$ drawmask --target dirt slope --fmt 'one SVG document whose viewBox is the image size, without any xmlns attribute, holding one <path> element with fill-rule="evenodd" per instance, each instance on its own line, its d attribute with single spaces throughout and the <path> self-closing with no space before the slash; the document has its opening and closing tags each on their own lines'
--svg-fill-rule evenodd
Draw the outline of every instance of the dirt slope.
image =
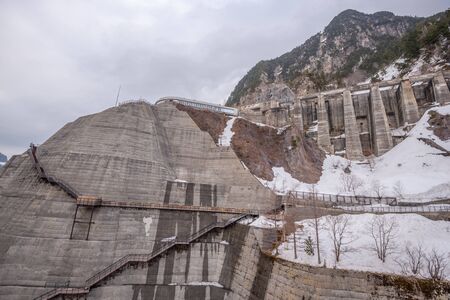
<svg viewBox="0 0 450 300">
<path fill-rule="evenodd" d="M 317 183 L 321 175 L 322 166 L 325 154 L 312 139 L 305 137 L 301 131 L 295 126 L 290 126 L 278 134 L 278 129 L 268 126 L 260 126 L 245 119 L 241 118 L 237 118 L 234 123 L 232 130 L 234 133 L 232 140 L 231 147 L 242 162 L 248 167 L 252 174 L 258 177 L 269 181 L 273 179 L 274 175 L 272 169 L 274 167 L 282 167 L 295 178 L 306 183 Z M 226 125 L 227 119 L 226 115 L 209 111 L 196 109 L 177 104 L 177 109 L 187 112 L 200 129 L 209 133 L 216 143 L 223 131 Z"/>
</svg>

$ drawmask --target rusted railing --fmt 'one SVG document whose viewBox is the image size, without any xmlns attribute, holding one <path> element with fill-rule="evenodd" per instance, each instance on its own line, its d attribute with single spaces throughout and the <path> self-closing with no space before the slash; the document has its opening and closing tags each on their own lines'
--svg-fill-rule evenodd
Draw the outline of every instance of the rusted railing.
<svg viewBox="0 0 450 300">
<path fill-rule="evenodd" d="M 54 289 L 34 299 L 50 299 L 59 295 L 66 294 L 87 294 L 92 286 L 98 283 L 120 269 L 127 264 L 138 262 L 147 262 L 156 257 L 157 257 L 173 247 L 177 245 L 187 245 L 216 228 L 224 228 L 246 217 L 251 216 L 248 214 L 244 214 L 237 216 L 230 219 L 225 222 L 218 222 L 212 223 L 196 232 L 184 239 L 175 239 L 172 241 L 165 243 L 153 251 L 149 254 L 130 254 L 126 255 L 97 273 L 87 279 L 83 288 L 60 288 Z"/>
</svg>

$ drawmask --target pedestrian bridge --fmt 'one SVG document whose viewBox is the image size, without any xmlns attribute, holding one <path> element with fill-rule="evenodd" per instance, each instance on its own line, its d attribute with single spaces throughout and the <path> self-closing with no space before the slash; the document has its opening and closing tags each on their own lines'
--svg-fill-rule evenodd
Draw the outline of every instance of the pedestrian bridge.
<svg viewBox="0 0 450 300">
<path fill-rule="evenodd" d="M 237 116 L 238 114 L 238 109 L 233 108 L 220 105 L 201 101 L 190 99 L 180 97 L 168 96 L 167 97 L 163 97 L 159 99 L 155 102 L 155 105 L 165 102 L 173 102 L 183 104 L 183 105 L 193 107 L 199 109 L 205 109 L 210 111 L 224 113 L 228 115 Z"/>
</svg>

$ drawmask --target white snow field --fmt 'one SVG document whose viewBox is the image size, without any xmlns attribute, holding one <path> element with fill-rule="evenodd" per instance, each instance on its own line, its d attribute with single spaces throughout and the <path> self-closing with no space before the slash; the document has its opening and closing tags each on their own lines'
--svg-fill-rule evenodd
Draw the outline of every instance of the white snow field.
<svg viewBox="0 0 450 300">
<path fill-rule="evenodd" d="M 319 241 L 322 264 L 326 263 L 326 267 L 388 273 L 402 274 L 402 268 L 396 261 L 406 261 L 405 248 L 408 244 L 411 248 L 422 245 L 425 255 L 429 255 L 433 249 L 444 257 L 449 263 L 445 272 L 445 279 L 450 280 L 450 221 L 433 221 L 417 214 L 391 214 L 383 215 L 387 218 L 394 218 L 398 226 L 395 232 L 395 237 L 392 241 L 394 248 L 392 252 L 388 254 L 384 263 L 378 258 L 376 252 L 372 249 L 375 245 L 370 232 L 370 224 L 375 215 L 366 213 L 357 215 L 342 215 L 348 217 L 348 233 L 344 235 L 345 246 L 351 248 L 350 252 L 342 253 L 339 262 L 336 263 L 333 249 L 333 240 L 327 227 L 327 218 L 337 218 L 333 216 L 327 216 L 319 218 Z M 292 261 L 309 265 L 318 266 L 317 253 L 314 245 L 314 255 L 310 256 L 304 251 L 305 239 L 309 236 L 315 241 L 315 232 L 313 220 L 304 220 L 296 223 L 297 260 L 294 254 L 294 239 L 292 234 L 287 237 L 287 241 L 278 247 L 278 253 L 281 258 Z M 419 276 L 429 277 L 426 271 L 426 259 L 423 257 L 423 267 Z M 272 253 L 276 255 L 276 250 Z"/>
<path fill-rule="evenodd" d="M 442 155 L 442 151 L 428 145 L 418 138 L 425 138 L 430 139 L 446 150 L 450 150 L 450 141 L 441 141 L 428 127 L 429 111 L 433 110 L 443 115 L 450 115 L 450 105 L 435 107 L 427 111 L 408 134 L 406 139 L 383 155 L 375 158 L 370 163 L 366 161 L 362 163 L 348 160 L 337 155 L 327 155 L 323 165 L 323 172 L 319 181 L 315 186 L 315 192 L 335 194 L 352 194 L 343 190 L 342 179 L 345 175 L 344 170 L 348 165 L 351 170 L 351 176 L 361 183 L 354 193 L 359 195 L 376 196 L 373 186 L 378 183 L 381 188 L 381 196 L 393 196 L 405 201 L 423 202 L 450 197 L 450 158 Z M 271 182 L 258 178 L 261 183 L 280 194 L 284 194 L 289 191 L 312 191 L 312 185 L 301 182 L 294 178 L 281 167 L 273 167 L 275 177 Z"/>
</svg>

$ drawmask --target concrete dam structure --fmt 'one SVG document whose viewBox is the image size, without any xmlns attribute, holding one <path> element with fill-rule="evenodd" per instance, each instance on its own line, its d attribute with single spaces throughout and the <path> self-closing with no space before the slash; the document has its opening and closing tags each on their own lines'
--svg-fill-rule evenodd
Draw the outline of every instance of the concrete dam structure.
<svg viewBox="0 0 450 300">
<path fill-rule="evenodd" d="M 409 124 L 416 122 L 427 109 L 437 104 L 442 104 L 450 102 L 450 70 L 402 79 L 398 79 L 369 84 L 362 84 L 355 86 L 312 94 L 297 98 L 292 102 L 275 101 L 258 103 L 240 107 L 240 114 L 251 120 L 278 127 L 282 127 L 293 122 L 305 130 L 307 134 L 315 138 L 320 146 L 329 153 L 341 155 L 353 160 L 360 160 L 367 156 L 373 155 L 377 156 L 382 155 L 403 139 Z"/>
<path fill-rule="evenodd" d="M 274 231 L 253 228 L 238 222 L 280 207 L 280 198 L 263 186 L 241 163 L 231 148 L 218 146 L 207 132 L 200 130 L 188 114 L 166 100 L 153 106 L 141 100 L 111 108 L 99 113 L 82 117 L 64 126 L 44 143 L 26 153 L 12 157 L 0 172 L 0 299 L 274 299 L 345 298 L 349 299 L 396 298 L 402 293 L 401 284 L 394 280 L 396 276 L 314 267 L 291 263 L 272 256 L 271 249 L 277 235 Z M 411 292 L 414 297 L 425 298 L 425 294 L 416 290 Z"/>
</svg>

